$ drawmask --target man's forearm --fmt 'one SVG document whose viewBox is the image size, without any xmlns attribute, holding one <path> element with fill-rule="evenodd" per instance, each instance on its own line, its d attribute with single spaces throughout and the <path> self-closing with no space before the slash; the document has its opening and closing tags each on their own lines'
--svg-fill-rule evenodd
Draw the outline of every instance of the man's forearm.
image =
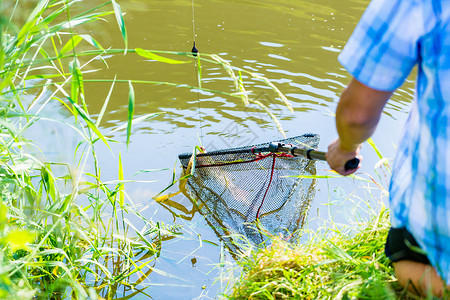
<svg viewBox="0 0 450 300">
<path fill-rule="evenodd" d="M 372 135 L 379 121 L 379 117 L 364 114 L 356 108 L 349 107 L 347 100 L 344 95 L 342 96 L 336 111 L 336 126 L 339 137 L 339 143 L 342 150 L 350 152 L 355 152 L 358 147 Z"/>
<path fill-rule="evenodd" d="M 345 164 L 356 156 L 358 156 L 360 144 L 370 137 L 374 131 L 380 118 L 384 106 L 392 93 L 388 92 L 374 90 L 353 79 L 341 96 L 336 112 L 336 124 L 339 138 L 328 145 L 328 151 L 326 155 L 327 160 L 331 168 L 342 175 L 349 175 L 358 169 L 349 170 L 345 168 Z"/>
<path fill-rule="evenodd" d="M 383 107 L 390 96 L 392 92 L 387 92 L 377 91 L 369 88 L 355 80 L 353 80 L 342 94 L 336 112 L 336 125 L 339 136 L 339 143 L 343 151 L 353 152 L 365 141 L 372 135 L 375 130 L 381 115 Z"/>
</svg>

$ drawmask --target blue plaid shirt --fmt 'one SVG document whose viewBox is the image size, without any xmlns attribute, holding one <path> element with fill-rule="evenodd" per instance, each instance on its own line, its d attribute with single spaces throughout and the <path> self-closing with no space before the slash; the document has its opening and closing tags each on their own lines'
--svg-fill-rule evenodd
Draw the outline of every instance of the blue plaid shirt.
<svg viewBox="0 0 450 300">
<path fill-rule="evenodd" d="M 339 61 L 357 80 L 374 89 L 391 92 L 400 86 L 417 63 L 418 69 L 415 97 L 400 146 L 394 164 L 390 188 L 390 205 L 393 228 L 406 227 L 425 251 L 432 264 L 446 281 L 450 285 L 450 1 L 426 0 L 373 0 L 368 7 L 339 57 Z"/>
</svg>

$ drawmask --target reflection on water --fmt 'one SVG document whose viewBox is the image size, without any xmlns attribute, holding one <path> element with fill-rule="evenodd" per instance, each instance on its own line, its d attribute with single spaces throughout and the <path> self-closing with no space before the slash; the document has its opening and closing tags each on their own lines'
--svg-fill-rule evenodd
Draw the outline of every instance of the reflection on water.
<svg viewBox="0 0 450 300">
<path fill-rule="evenodd" d="M 267 76 L 288 96 L 297 112 L 322 111 L 324 107 L 333 106 L 349 78 L 336 59 L 367 1 L 321 1 L 312 3 L 305 1 L 196 1 L 196 20 L 197 46 L 202 53 L 220 53 L 223 58 L 250 71 Z M 153 1 L 151 5 L 143 1 L 123 2 L 123 9 L 127 12 L 126 17 L 131 47 L 181 51 L 189 51 L 192 47 L 192 18 L 190 1 Z M 135 86 L 137 104 L 136 113 L 140 115 L 161 111 L 167 112 L 156 120 L 165 124 L 163 131 L 157 131 L 151 125 L 141 129 L 154 133 L 160 132 L 171 133 L 178 128 L 196 128 L 199 124 L 196 90 L 191 92 L 170 87 L 141 84 Z M 196 85 L 196 71 L 194 65 L 170 65 L 148 61 L 133 54 L 108 58 L 108 69 L 100 61 L 96 67 L 105 71 L 94 73 L 89 77 L 112 79 L 117 73 L 118 79 L 143 79 Z M 257 107 L 248 107 L 245 112 L 237 112 L 244 108 L 240 100 L 202 92 L 200 96 L 201 111 L 206 120 L 201 124 L 214 133 L 219 132 L 214 125 L 224 120 L 235 121 L 245 128 L 260 127 L 272 127 L 270 120 L 258 118 L 248 119 L 247 115 L 262 111 Z M 264 97 L 271 99 L 270 106 L 281 118 L 287 121 L 294 118 L 279 103 L 275 94 L 259 82 L 244 76 L 243 80 L 252 98 L 258 99 Z M 202 73 L 204 87 L 225 91 L 233 91 L 233 83 L 226 73 L 215 65 L 204 63 Z M 119 100 L 127 98 L 127 90 L 124 85 L 115 90 L 110 106 L 111 112 L 107 117 L 110 121 L 107 126 L 114 126 L 116 121 L 126 119 L 126 103 Z M 94 101 L 89 101 L 92 111 L 99 112 L 109 87 L 109 83 L 91 83 L 86 85 Z M 402 109 L 403 103 L 396 103 L 387 107 L 387 112 Z M 123 47 L 113 30 L 107 37 L 119 41 L 112 47 Z"/>
</svg>

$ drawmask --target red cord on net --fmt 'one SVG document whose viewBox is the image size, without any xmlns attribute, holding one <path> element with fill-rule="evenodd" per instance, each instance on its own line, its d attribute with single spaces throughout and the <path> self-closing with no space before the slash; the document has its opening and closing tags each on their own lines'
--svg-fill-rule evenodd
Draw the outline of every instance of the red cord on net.
<svg viewBox="0 0 450 300">
<path fill-rule="evenodd" d="M 260 205 L 257 211 L 256 218 L 257 219 L 259 219 L 260 211 L 264 203 L 266 197 L 270 188 L 273 178 L 274 171 L 275 167 L 276 158 L 279 157 L 294 157 L 294 156 L 284 153 L 269 153 L 261 156 L 264 158 L 271 156 L 273 157 L 272 166 L 271 170 L 270 179 L 266 190 Z"/>
<path fill-rule="evenodd" d="M 291 158 L 295 156 L 289 154 L 283 153 L 266 153 L 268 154 L 254 153 L 253 150 L 254 146 L 251 151 L 255 156 L 255 158 L 250 160 L 230 162 L 216 163 L 204 165 L 196 165 L 196 168 L 213 167 L 223 166 L 237 164 L 249 163 L 258 161 L 271 156 L 276 157 L 284 157 Z"/>
</svg>

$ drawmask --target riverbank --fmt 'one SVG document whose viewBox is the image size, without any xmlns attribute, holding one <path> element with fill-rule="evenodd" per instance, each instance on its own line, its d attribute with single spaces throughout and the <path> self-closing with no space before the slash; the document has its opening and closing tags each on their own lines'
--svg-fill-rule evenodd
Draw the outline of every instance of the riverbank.
<svg viewBox="0 0 450 300">
<path fill-rule="evenodd" d="M 413 299 L 417 298 L 404 291 L 398 284 L 388 258 L 384 255 L 384 246 L 389 226 L 389 211 L 383 208 L 366 222 L 360 222 L 350 233 L 349 228 L 341 230 L 335 230 L 326 234 L 318 233 L 307 243 L 295 246 L 278 238 L 274 238 L 272 246 L 253 253 L 250 257 L 243 259 L 240 263 L 244 271 L 227 298 L 232 299 Z"/>
<path fill-rule="evenodd" d="M 384 157 L 372 139 L 368 139 L 368 143 L 380 158 L 374 169 L 375 178 L 368 174 L 350 175 L 349 177 L 361 183 L 360 187 L 363 191 L 364 199 L 355 191 L 348 195 L 340 195 L 336 201 L 326 204 L 340 216 L 346 215 L 347 220 L 344 225 L 333 219 L 324 220 L 324 225 L 314 230 L 306 228 L 301 229 L 303 237 L 301 243 L 290 243 L 279 237 L 273 237 L 269 247 L 256 249 L 248 255 L 243 255 L 238 263 L 242 270 L 240 277 L 235 281 L 225 297 L 232 300 L 245 299 L 421 299 L 400 286 L 396 279 L 392 265 L 384 252 L 385 243 L 390 226 L 389 210 L 385 205 L 388 193 L 385 187 L 389 181 L 391 170 L 389 160 Z M 335 175 L 326 175 L 316 178 L 335 178 Z M 426 299 L 436 299 L 430 296 Z"/>
</svg>

